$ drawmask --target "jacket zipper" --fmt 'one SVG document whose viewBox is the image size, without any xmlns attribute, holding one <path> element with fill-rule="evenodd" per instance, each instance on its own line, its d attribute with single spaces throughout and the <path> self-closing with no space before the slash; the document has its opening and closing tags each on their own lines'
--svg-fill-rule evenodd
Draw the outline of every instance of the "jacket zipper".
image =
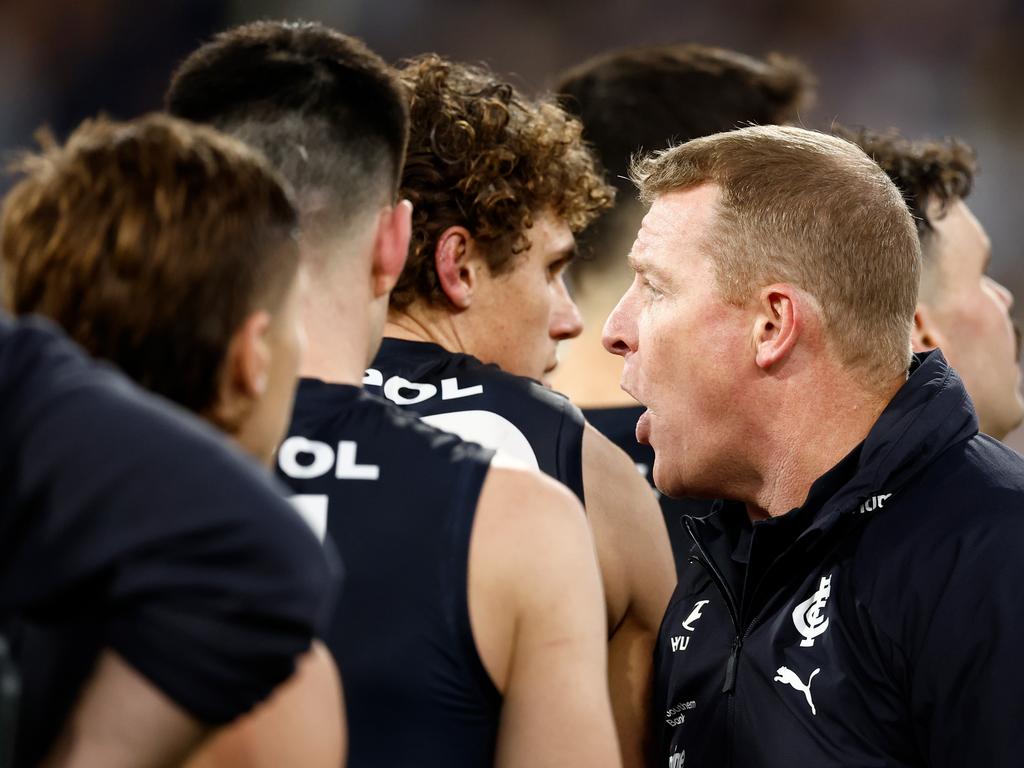
<svg viewBox="0 0 1024 768">
<path fill-rule="evenodd" d="M 722 693 L 732 694 L 735 690 L 736 670 L 744 638 L 740 625 L 740 617 L 735 598 L 728 584 L 718 568 L 710 557 L 696 529 L 696 525 L 691 517 L 683 517 L 684 526 L 693 541 L 700 557 L 690 557 L 694 561 L 701 565 L 708 573 L 722 595 L 733 622 L 736 637 L 727 663 L 724 683 Z"/>
<path fill-rule="evenodd" d="M 684 526 L 693 541 L 698 553 L 697 557 L 691 556 L 691 560 L 701 565 L 709 575 L 723 597 L 734 625 L 735 637 L 733 647 L 727 662 L 722 691 L 727 697 L 727 720 L 726 724 L 727 752 L 727 761 L 726 765 L 730 768 L 735 765 L 735 745 L 732 738 L 735 716 L 735 696 L 736 672 L 744 637 L 741 633 L 739 612 L 736 601 L 731 589 L 707 551 L 691 517 L 683 517 Z"/>
</svg>

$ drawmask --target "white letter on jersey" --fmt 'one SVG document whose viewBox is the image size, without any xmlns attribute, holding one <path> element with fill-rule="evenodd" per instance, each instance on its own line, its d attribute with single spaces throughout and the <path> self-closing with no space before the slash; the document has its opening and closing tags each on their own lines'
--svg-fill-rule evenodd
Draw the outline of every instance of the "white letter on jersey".
<svg viewBox="0 0 1024 768">
<path fill-rule="evenodd" d="M 442 400 L 451 400 L 475 395 L 483 393 L 483 386 L 479 385 L 471 386 L 460 390 L 456 377 L 441 379 L 441 386 Z"/>
<path fill-rule="evenodd" d="M 424 401 L 436 395 L 437 387 L 428 383 L 415 383 L 398 376 L 391 376 L 384 385 L 384 393 L 385 397 L 399 405 L 413 405 Z M 411 398 L 403 396 L 399 390 L 414 390 L 417 394 Z"/>
<path fill-rule="evenodd" d="M 281 469 L 288 476 L 297 479 L 310 479 L 319 477 L 329 472 L 334 463 L 334 452 L 328 444 L 317 441 L 311 441 L 299 436 L 293 436 L 284 441 L 278 452 L 278 462 Z M 306 465 L 300 464 L 297 457 L 301 454 L 308 454 L 313 456 L 313 461 Z"/>
<path fill-rule="evenodd" d="M 363 384 L 365 386 L 383 386 L 383 375 L 381 371 L 374 369 L 366 369 L 364 373 Z"/>
<path fill-rule="evenodd" d="M 338 445 L 336 473 L 337 479 L 366 480 L 378 480 L 380 472 L 380 466 L 367 464 L 361 465 L 356 463 L 357 442 L 352 441 L 340 441 Z"/>
<path fill-rule="evenodd" d="M 328 496 L 324 494 L 299 494 L 290 497 L 290 501 L 298 513 L 310 527 L 321 542 L 325 539 L 327 524 Z"/>
</svg>

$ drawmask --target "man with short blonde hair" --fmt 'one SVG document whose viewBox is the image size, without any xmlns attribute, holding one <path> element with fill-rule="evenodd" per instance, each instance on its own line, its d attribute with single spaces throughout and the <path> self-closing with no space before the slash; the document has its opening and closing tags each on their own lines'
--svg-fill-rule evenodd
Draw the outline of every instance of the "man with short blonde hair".
<svg viewBox="0 0 1024 768">
<path fill-rule="evenodd" d="M 623 387 L 647 408 L 637 424 L 637 437 L 655 449 L 654 479 L 663 492 L 723 498 L 708 517 L 683 519 L 694 546 L 663 623 L 655 654 L 655 704 L 659 757 L 673 765 L 885 765 L 902 766 L 1017 765 L 1023 749 L 1018 696 L 1024 673 L 1017 659 L 1024 627 L 1015 592 L 1024 575 L 1018 544 L 1024 534 L 1024 459 L 982 434 L 962 383 L 938 352 L 908 354 L 921 256 L 913 221 L 891 181 L 860 150 L 845 141 L 796 128 L 754 127 L 689 142 L 636 164 L 642 195 L 652 203 L 629 257 L 636 279 L 605 324 L 605 347 L 625 358 Z"/>
<path fill-rule="evenodd" d="M 870 159 L 853 145 L 837 138 L 792 127 L 768 126 L 705 137 L 639 161 L 632 170 L 644 201 L 650 203 L 658 194 L 710 182 L 719 186 L 718 225 L 709 235 L 719 289 L 730 304 L 744 301 L 753 288 L 779 280 L 799 285 L 819 302 L 827 329 L 843 362 L 902 372 L 910 362 L 909 330 L 912 323 L 920 272 L 920 255 L 913 226 L 900 193 Z"/>
</svg>

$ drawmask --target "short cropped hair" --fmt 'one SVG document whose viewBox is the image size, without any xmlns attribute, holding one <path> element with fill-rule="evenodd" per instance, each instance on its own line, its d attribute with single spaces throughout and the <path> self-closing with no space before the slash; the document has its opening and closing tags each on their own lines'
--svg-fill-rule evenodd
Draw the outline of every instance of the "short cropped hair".
<svg viewBox="0 0 1024 768">
<path fill-rule="evenodd" d="M 166 110 L 176 116 L 211 125 L 242 140 L 261 151 L 292 185 L 302 208 L 304 230 L 331 236 L 343 231 L 367 206 L 395 202 L 408 134 L 408 109 L 406 95 L 392 68 L 357 39 L 342 34 L 319 23 L 261 21 L 236 27 L 220 34 L 188 56 L 175 72 L 165 98 Z"/>
<path fill-rule="evenodd" d="M 972 188 L 976 169 L 976 158 L 973 148 L 957 138 L 942 140 L 910 141 L 893 132 L 875 133 L 863 128 L 854 130 L 835 125 L 832 132 L 855 143 L 883 169 L 901 192 L 914 218 L 922 247 L 924 274 L 929 275 L 936 264 L 930 249 L 934 219 L 943 217 L 951 204 L 968 196 Z M 933 283 L 935 274 L 922 281 L 922 289 Z"/>
<path fill-rule="evenodd" d="M 718 287 L 725 300 L 742 305 L 750 301 L 759 288 L 778 281 L 791 283 L 813 295 L 822 309 L 826 333 L 843 364 L 884 373 L 906 371 L 910 361 L 910 338 L 920 275 L 920 248 L 913 220 L 898 190 L 882 170 L 856 146 L 840 138 L 793 127 L 756 126 L 702 138 L 638 159 L 632 172 L 645 202 L 662 194 L 710 182 L 721 190 L 716 222 L 707 247 L 713 261 Z"/>
<path fill-rule="evenodd" d="M 297 211 L 283 181 L 258 154 L 230 137 L 162 115 L 152 115 L 124 124 L 98 119 L 81 124 L 62 148 L 44 137 L 42 153 L 23 157 L 17 166 L 25 175 L 7 196 L 0 220 L 3 295 L 6 306 L 15 314 L 40 313 L 56 321 L 91 354 L 114 363 L 142 385 L 194 411 L 204 413 L 216 404 L 219 377 L 231 339 L 248 314 L 261 308 L 276 310 L 293 283 L 298 265 Z"/>
<path fill-rule="evenodd" d="M 440 235 L 451 226 L 464 226 L 483 249 L 491 273 L 500 275 L 512 269 L 530 245 L 529 232 L 535 215 L 550 209 L 578 233 L 613 200 L 613 189 L 604 183 L 591 153 L 581 140 L 581 125 L 548 98 L 530 99 L 482 67 L 452 62 L 435 55 L 425 55 L 408 61 L 399 73 L 411 96 L 411 136 L 400 193 L 414 205 L 412 241 L 408 263 L 391 297 L 392 306 L 404 307 L 419 299 L 439 305 L 447 301 L 437 278 L 434 255 Z"/>
<path fill-rule="evenodd" d="M 636 233 L 635 191 L 628 177 L 630 159 L 636 154 L 752 124 L 780 124 L 794 122 L 814 101 L 815 80 L 800 61 L 773 52 L 762 60 L 720 48 L 696 44 L 677 44 L 633 47 L 602 54 L 559 74 L 554 89 L 563 107 L 582 121 L 584 138 L 593 148 L 609 182 L 618 188 L 616 209 L 600 217 L 582 236 L 584 257 L 573 263 L 571 272 L 576 280 L 603 273 L 612 263 L 623 261 L 622 235 Z"/>
</svg>

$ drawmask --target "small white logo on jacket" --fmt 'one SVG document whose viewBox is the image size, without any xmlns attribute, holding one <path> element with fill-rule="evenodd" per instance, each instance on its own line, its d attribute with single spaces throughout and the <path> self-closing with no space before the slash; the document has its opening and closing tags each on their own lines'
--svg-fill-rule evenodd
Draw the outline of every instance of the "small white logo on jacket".
<svg viewBox="0 0 1024 768">
<path fill-rule="evenodd" d="M 694 627 L 690 625 L 702 616 L 702 607 L 710 602 L 709 600 L 700 600 L 695 605 L 688 617 L 682 623 L 683 628 L 693 633 Z"/>
<path fill-rule="evenodd" d="M 816 709 L 811 696 L 810 687 L 814 677 L 820 672 L 820 668 L 816 668 L 811 674 L 805 686 L 798 675 L 787 667 L 783 666 L 777 669 L 777 675 L 773 681 L 786 684 L 803 693 L 812 712 L 816 717 Z"/>
<path fill-rule="evenodd" d="M 699 600 L 695 604 L 688 617 L 682 623 L 682 627 L 689 632 L 695 632 L 695 627 L 691 625 L 701 618 L 703 606 L 709 603 L 709 600 Z M 673 653 L 686 650 L 690 639 L 690 635 L 678 635 L 670 638 L 671 646 Z"/>
<path fill-rule="evenodd" d="M 879 494 L 872 497 L 861 504 L 858 513 L 863 514 L 867 512 L 872 512 L 883 507 L 885 501 L 889 499 L 892 495 L 891 493 Z"/>
<path fill-rule="evenodd" d="M 826 631 L 830 620 L 822 614 L 830 594 L 830 587 L 831 575 L 821 578 L 818 590 L 808 599 L 797 605 L 792 614 L 793 621 L 797 630 L 804 638 L 800 643 L 800 647 L 810 647 L 814 645 L 814 640 Z"/>
</svg>

